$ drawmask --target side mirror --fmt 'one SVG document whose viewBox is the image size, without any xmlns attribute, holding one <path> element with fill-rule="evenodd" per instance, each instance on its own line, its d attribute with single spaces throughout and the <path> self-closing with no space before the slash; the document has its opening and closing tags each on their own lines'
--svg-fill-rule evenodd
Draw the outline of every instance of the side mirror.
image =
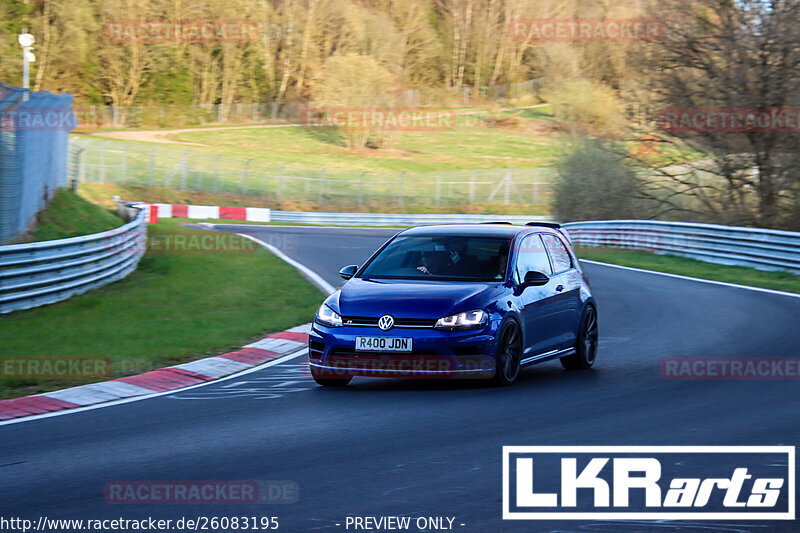
<svg viewBox="0 0 800 533">
<path fill-rule="evenodd" d="M 344 279 L 347 280 L 351 279 L 356 273 L 358 269 L 358 265 L 350 265 L 344 267 L 339 271 L 339 275 Z"/>
<path fill-rule="evenodd" d="M 548 283 L 550 278 L 545 274 L 541 272 L 535 271 L 530 271 L 525 274 L 524 280 L 521 286 L 523 289 L 530 286 L 542 286 Z"/>
</svg>

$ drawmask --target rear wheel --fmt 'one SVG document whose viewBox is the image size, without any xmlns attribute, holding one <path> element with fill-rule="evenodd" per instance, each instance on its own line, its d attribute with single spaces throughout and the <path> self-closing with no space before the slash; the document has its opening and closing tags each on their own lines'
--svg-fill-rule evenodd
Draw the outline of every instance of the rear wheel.
<svg viewBox="0 0 800 533">
<path fill-rule="evenodd" d="M 592 367 L 595 362 L 599 338 L 597 314 L 596 310 L 592 305 L 587 305 L 583 314 L 576 343 L 575 353 L 560 359 L 563 367 L 567 369 L 587 369 Z"/>
<path fill-rule="evenodd" d="M 327 387 L 343 387 L 349 384 L 353 377 L 348 375 L 332 377 L 330 373 L 326 373 L 315 370 L 312 366 L 311 371 L 312 377 L 317 384 Z"/>
<path fill-rule="evenodd" d="M 513 320 L 509 320 L 500 330 L 497 337 L 497 347 L 495 381 L 498 385 L 510 385 L 515 382 L 518 376 L 520 368 L 520 362 L 522 351 L 522 337 L 519 325 Z"/>
</svg>

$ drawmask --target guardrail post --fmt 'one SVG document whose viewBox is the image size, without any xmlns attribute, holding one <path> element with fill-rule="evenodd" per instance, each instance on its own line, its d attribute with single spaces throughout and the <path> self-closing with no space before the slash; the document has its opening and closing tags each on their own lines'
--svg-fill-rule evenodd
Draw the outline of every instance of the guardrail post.
<svg viewBox="0 0 800 533">
<path fill-rule="evenodd" d="M 279 169 L 278 178 L 277 190 L 276 195 L 278 201 L 282 200 L 282 196 L 284 184 L 284 178 L 283 174 L 285 166 L 285 164 L 282 164 Z"/>
<path fill-rule="evenodd" d="M 158 146 L 153 146 L 150 151 L 149 163 L 148 172 L 148 183 L 151 188 L 154 183 L 154 175 L 155 153 Z"/>
<path fill-rule="evenodd" d="M 106 141 L 101 145 L 100 162 L 100 170 L 99 183 L 104 185 L 105 179 L 105 158 L 107 146 L 110 141 Z"/>
<path fill-rule="evenodd" d="M 186 190 L 187 180 L 188 155 L 189 150 L 185 150 L 183 154 L 180 162 L 181 172 L 181 190 Z"/>
<path fill-rule="evenodd" d="M 321 206 L 323 205 L 324 197 L 324 186 L 326 181 L 327 181 L 324 177 L 326 173 L 326 169 L 322 169 L 321 176 L 319 179 L 318 198 L 318 205 Z"/>
<path fill-rule="evenodd" d="M 505 181 L 504 194 L 504 205 L 508 205 L 510 202 L 510 191 L 512 175 L 510 170 L 508 170 L 506 176 L 504 180 Z"/>
<path fill-rule="evenodd" d="M 80 183 L 86 183 L 86 169 L 87 165 L 86 160 L 88 157 L 88 153 L 87 149 L 89 145 L 92 142 L 90 138 L 86 143 L 81 150 L 82 157 L 80 159 L 78 163 L 78 168 L 77 172 Z"/>
<path fill-rule="evenodd" d="M 126 143 L 123 147 L 122 159 L 120 164 L 121 178 L 121 182 L 123 185 L 126 183 L 127 165 L 127 156 L 130 143 Z"/>
<path fill-rule="evenodd" d="M 358 199 L 358 206 L 361 207 L 363 206 L 363 193 L 364 177 L 366 173 L 367 172 L 362 172 L 359 178 Z"/>
<path fill-rule="evenodd" d="M 472 173 L 470 178 L 469 189 L 469 203 L 474 205 L 475 199 L 475 183 L 476 179 L 477 169 L 474 169 Z"/>
<path fill-rule="evenodd" d="M 398 182 L 398 206 L 403 208 L 404 204 L 404 195 L 403 190 L 404 178 L 407 171 L 402 171 L 399 177 Z"/>
<path fill-rule="evenodd" d="M 247 190 L 249 173 L 249 169 L 252 159 L 248 159 L 245 164 L 242 182 L 242 193 L 245 197 L 247 194 Z"/>
<path fill-rule="evenodd" d="M 218 191 L 219 179 L 219 162 L 222 155 L 218 154 L 215 158 L 214 165 L 214 180 L 212 189 L 215 194 Z"/>
</svg>

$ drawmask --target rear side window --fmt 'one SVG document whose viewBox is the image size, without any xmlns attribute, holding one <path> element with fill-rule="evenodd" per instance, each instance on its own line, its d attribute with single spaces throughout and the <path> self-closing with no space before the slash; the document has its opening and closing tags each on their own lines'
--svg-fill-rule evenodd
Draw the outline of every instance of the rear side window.
<svg viewBox="0 0 800 533">
<path fill-rule="evenodd" d="M 527 236 L 523 239 L 520 245 L 516 268 L 516 273 L 519 280 L 524 279 L 526 273 L 530 271 L 537 271 L 549 275 L 552 273 L 549 260 L 540 236 L 537 234 Z"/>
<path fill-rule="evenodd" d="M 552 260 L 555 273 L 560 273 L 572 268 L 572 260 L 570 255 L 562 241 L 553 235 L 543 235 L 542 237 Z"/>
</svg>

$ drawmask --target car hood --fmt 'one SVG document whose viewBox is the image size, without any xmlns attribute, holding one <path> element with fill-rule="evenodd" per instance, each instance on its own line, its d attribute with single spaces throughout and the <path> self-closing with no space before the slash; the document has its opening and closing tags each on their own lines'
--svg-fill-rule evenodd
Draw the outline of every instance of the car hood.
<svg viewBox="0 0 800 533">
<path fill-rule="evenodd" d="M 502 288 L 502 283 L 466 283 L 408 280 L 371 280 L 355 278 L 347 282 L 342 289 L 338 299 L 340 315 L 377 318 L 385 314 L 403 318 L 437 319 L 452 314 L 478 308 L 484 308 L 493 301 Z"/>
</svg>

